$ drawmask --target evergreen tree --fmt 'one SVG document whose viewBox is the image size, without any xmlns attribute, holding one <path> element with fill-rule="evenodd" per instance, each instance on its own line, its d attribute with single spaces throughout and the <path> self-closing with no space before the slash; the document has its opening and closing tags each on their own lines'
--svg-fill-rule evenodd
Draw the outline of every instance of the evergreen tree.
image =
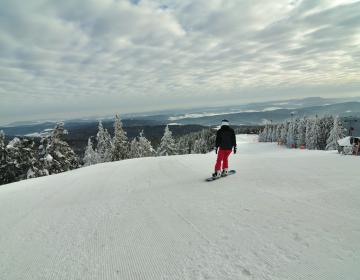
<svg viewBox="0 0 360 280">
<path fill-rule="evenodd" d="M 133 139 L 130 144 L 130 156 L 131 158 L 135 158 L 148 157 L 155 156 L 155 151 L 152 146 L 150 141 L 146 139 L 147 138 L 143 135 L 143 131 L 141 131 L 138 137 Z"/>
<path fill-rule="evenodd" d="M 99 162 L 108 162 L 112 160 L 112 153 L 113 147 L 110 134 L 108 133 L 107 129 L 104 129 L 101 121 L 99 121 L 97 137 L 97 151 L 99 159 Z"/>
<path fill-rule="evenodd" d="M 268 128 L 266 139 L 267 142 L 271 142 L 272 141 L 272 137 L 273 129 L 270 125 Z"/>
<path fill-rule="evenodd" d="M 7 157 L 6 155 L 5 142 L 5 135 L 3 131 L 1 129 L 0 134 L 0 185 L 6 183 L 6 178 L 5 174 Z"/>
<path fill-rule="evenodd" d="M 339 118 L 339 116 L 336 116 L 333 120 L 333 126 L 329 134 L 329 136 L 327 140 L 326 150 L 337 150 L 339 147 L 338 143 L 336 142 L 340 139 L 344 137 L 344 130 L 342 126 L 342 124 Z"/>
<path fill-rule="evenodd" d="M 261 130 L 260 131 L 258 138 L 258 141 L 261 142 L 265 142 L 265 137 L 266 139 L 265 134 L 265 128 Z"/>
<path fill-rule="evenodd" d="M 193 150 L 192 152 L 194 153 L 198 153 L 202 154 L 208 152 L 208 151 L 207 147 L 206 142 L 203 138 L 198 138 L 200 139 L 195 140 Z"/>
<path fill-rule="evenodd" d="M 143 131 L 141 131 L 138 138 L 138 149 L 140 157 L 148 157 L 155 156 L 155 151 L 151 144 L 151 143 L 144 135 Z"/>
<path fill-rule="evenodd" d="M 313 122 L 314 124 L 314 119 L 312 118 L 308 118 L 306 122 L 306 139 L 305 137 L 306 148 L 310 150 L 313 149 L 314 149 L 315 144 L 314 141 L 314 135 L 313 137 L 314 132 L 313 129 L 314 127 Z"/>
<path fill-rule="evenodd" d="M 288 124 L 287 120 L 282 126 L 280 135 L 280 139 L 283 144 L 286 144 L 287 142 L 288 125 Z"/>
<path fill-rule="evenodd" d="M 298 130 L 297 126 L 298 120 L 299 119 L 291 119 L 289 122 L 287 136 L 287 144 L 289 147 L 296 146 L 298 135 L 297 136 Z"/>
<path fill-rule="evenodd" d="M 139 146 L 138 148 L 139 144 L 138 141 L 135 136 L 135 138 L 130 142 L 130 153 L 129 157 L 132 158 L 140 158 L 141 156 L 140 157 Z"/>
<path fill-rule="evenodd" d="M 329 138 L 331 129 L 332 129 L 334 121 L 334 118 L 331 116 L 326 116 L 319 119 L 319 129 L 318 146 L 320 150 L 325 150 L 327 145 L 327 139 Z"/>
<path fill-rule="evenodd" d="M 52 157 L 48 152 L 48 148 L 50 144 L 51 140 L 51 135 L 45 135 L 41 137 L 40 144 L 38 148 L 38 155 L 40 166 L 40 168 L 42 176 L 45 176 L 50 175 L 50 168 L 52 161 L 53 158 Z"/>
<path fill-rule="evenodd" d="M 84 166 L 88 166 L 99 163 L 100 161 L 98 153 L 93 148 L 93 144 L 91 140 L 91 137 L 89 137 L 88 142 L 88 144 L 84 154 L 83 163 L 84 161 Z"/>
<path fill-rule="evenodd" d="M 42 175 L 59 173 L 70 170 L 75 169 L 79 167 L 79 162 L 78 158 L 75 153 L 64 139 L 67 132 L 64 128 L 64 123 L 58 123 L 50 136 L 46 136 L 41 140 L 41 144 L 39 148 L 40 152 L 42 165 L 40 171 Z"/>
<path fill-rule="evenodd" d="M 126 159 L 130 157 L 129 152 L 129 145 L 127 137 L 125 132 L 122 127 L 122 124 L 118 115 L 116 115 L 115 118 L 114 127 L 113 148 L 112 156 L 112 160 L 115 161 Z"/>
<path fill-rule="evenodd" d="M 286 141 L 287 145 L 290 147 L 294 144 L 294 126 L 293 128 L 294 123 L 292 119 L 289 123 L 288 128 L 287 136 Z"/>
<path fill-rule="evenodd" d="M 305 118 L 301 118 L 298 123 L 297 134 L 297 141 L 296 143 L 298 147 L 305 145 L 306 141 L 305 142 L 306 136 L 306 120 Z"/>
<path fill-rule="evenodd" d="M 319 146 L 320 140 L 319 142 L 321 134 L 320 119 L 317 115 L 315 118 L 314 126 L 315 144 L 315 148 L 316 150 L 320 150 L 320 144 Z"/>
<path fill-rule="evenodd" d="M 4 173 L 3 172 L 5 171 L 3 171 L 6 165 L 6 157 L 5 140 L 5 135 L 3 131 L 1 129 L 0 134 L 0 184 L 2 183 L 3 179 L 2 177 Z"/>
<path fill-rule="evenodd" d="M 273 128 L 271 138 L 271 142 L 276 142 L 277 138 L 276 134 L 277 136 L 277 125 L 274 125 Z"/>
<path fill-rule="evenodd" d="M 293 128 L 293 141 L 296 148 L 297 146 L 299 134 L 299 127 L 300 119 L 298 118 L 297 117 L 294 121 Z"/>
<path fill-rule="evenodd" d="M 157 151 L 157 155 L 159 156 L 163 156 L 174 155 L 178 154 L 178 147 L 172 135 L 172 133 L 169 129 L 168 124 L 165 128 L 164 134 L 162 138 L 159 146 Z"/>
<path fill-rule="evenodd" d="M 193 147 L 191 134 L 181 136 L 178 142 L 178 150 L 179 154 L 191 154 L 192 150 L 193 152 Z"/>
<path fill-rule="evenodd" d="M 5 165 L 2 166 L 1 174 L 1 183 L 9 183 L 14 182 L 25 179 L 30 178 L 36 177 L 38 168 L 37 167 L 38 162 L 36 156 L 34 146 L 35 146 L 34 141 L 25 138 L 21 139 L 16 137 L 5 147 L 6 153 L 6 160 Z"/>
<path fill-rule="evenodd" d="M 318 150 L 319 148 L 318 142 L 320 131 L 320 124 L 319 119 L 316 115 L 316 117 L 312 119 L 308 119 L 306 130 L 306 148 L 312 150 Z"/>
<path fill-rule="evenodd" d="M 259 135 L 259 142 L 267 142 L 269 137 L 269 129 L 268 125 L 265 125 L 264 129 L 263 129 Z"/>
<path fill-rule="evenodd" d="M 0 161 L 4 159 L 5 157 L 5 135 L 3 131 L 4 130 L 0 130 Z"/>
<path fill-rule="evenodd" d="M 10 183 L 15 181 L 15 176 L 16 175 L 12 174 L 12 169 L 8 163 L 8 152 L 6 148 L 5 139 L 5 135 L 3 131 L 0 131 L 0 185 L 3 184 Z"/>
<path fill-rule="evenodd" d="M 214 129 L 208 128 L 210 129 L 207 129 L 206 133 L 206 137 L 208 152 L 213 151 L 214 147 L 215 147 L 216 139 L 216 131 Z"/>
<path fill-rule="evenodd" d="M 274 141 L 279 141 L 281 138 L 281 133 L 282 125 L 280 124 L 278 124 L 276 128 L 276 139 L 275 137 Z"/>
</svg>

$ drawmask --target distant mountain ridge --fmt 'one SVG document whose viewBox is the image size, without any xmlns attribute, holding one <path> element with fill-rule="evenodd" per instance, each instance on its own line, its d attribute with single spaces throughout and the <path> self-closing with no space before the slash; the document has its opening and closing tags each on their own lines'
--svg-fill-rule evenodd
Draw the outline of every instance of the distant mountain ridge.
<svg viewBox="0 0 360 280">
<path fill-rule="evenodd" d="M 352 116 L 356 117 L 360 117 L 360 102 L 347 102 L 345 103 L 333 104 L 329 105 L 317 106 L 294 109 L 279 109 L 267 111 L 253 112 L 248 112 L 232 113 L 213 116 L 208 116 L 196 118 L 186 118 L 177 120 L 177 123 L 182 124 L 188 124 L 211 125 L 218 124 L 223 118 L 231 120 L 231 123 L 235 125 L 249 125 L 262 124 L 268 121 L 279 122 L 292 117 L 314 116 L 317 115 L 321 116 L 326 115 L 338 115 L 342 117 Z"/>
<path fill-rule="evenodd" d="M 343 98 L 339 99 L 331 98 L 310 97 L 310 98 L 261 102 L 230 106 L 211 107 L 194 109 L 175 110 L 171 111 L 169 110 L 158 112 L 149 113 L 127 114 L 121 116 L 124 127 L 147 126 L 155 126 L 168 124 L 189 125 L 216 126 L 224 118 L 229 119 L 233 125 L 260 125 L 270 121 L 279 122 L 292 117 L 292 115 L 300 117 L 304 116 L 327 115 L 338 115 L 342 117 L 352 116 L 356 117 L 360 117 L 360 102 L 355 98 Z M 6 135 L 24 135 L 40 133 L 46 129 L 53 128 L 57 121 L 50 121 L 27 123 L 22 123 L 19 125 L 0 127 L 0 130 L 4 130 Z M 70 130 L 75 129 L 84 129 L 95 128 L 100 118 L 93 117 L 93 118 L 65 120 L 65 127 Z M 102 120 L 105 126 L 113 122 L 113 117 L 104 117 Z"/>
</svg>

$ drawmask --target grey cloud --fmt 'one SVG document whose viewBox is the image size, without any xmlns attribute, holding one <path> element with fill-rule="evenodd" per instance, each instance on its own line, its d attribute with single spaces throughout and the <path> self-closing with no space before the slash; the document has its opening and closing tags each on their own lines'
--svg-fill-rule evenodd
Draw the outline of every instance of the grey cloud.
<svg viewBox="0 0 360 280">
<path fill-rule="evenodd" d="M 309 95 L 312 87 L 313 95 L 340 94 L 359 94 L 360 51 L 359 20 L 360 2 L 342 1 L 342 6 L 335 1 L 316 0 L 296 1 L 280 0 L 275 3 L 270 1 L 166 0 L 119 1 L 111 0 L 19 1 L 2 0 L 0 6 L 0 123 L 5 119 L 22 118 L 50 114 L 79 115 L 94 111 L 132 111 L 162 108 L 194 106 L 202 102 L 207 104 L 266 99 L 281 95 L 285 98 L 296 97 L 300 94 Z"/>
</svg>

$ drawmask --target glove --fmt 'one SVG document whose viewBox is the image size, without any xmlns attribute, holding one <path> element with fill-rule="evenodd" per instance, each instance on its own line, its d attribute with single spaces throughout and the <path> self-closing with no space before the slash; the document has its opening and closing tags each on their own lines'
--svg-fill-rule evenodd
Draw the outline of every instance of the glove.
<svg viewBox="0 0 360 280">
<path fill-rule="evenodd" d="M 237 150 L 237 148 L 235 146 L 233 149 L 233 153 L 236 154 Z"/>
<path fill-rule="evenodd" d="M 218 149 L 219 148 L 215 147 L 215 154 L 217 154 Z"/>
</svg>

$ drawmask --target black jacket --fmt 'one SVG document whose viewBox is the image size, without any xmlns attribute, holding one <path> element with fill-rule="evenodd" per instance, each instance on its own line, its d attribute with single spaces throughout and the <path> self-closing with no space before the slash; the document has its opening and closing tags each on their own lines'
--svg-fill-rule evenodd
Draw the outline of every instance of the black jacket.
<svg viewBox="0 0 360 280">
<path fill-rule="evenodd" d="M 216 140 L 216 148 L 226 149 L 230 149 L 229 150 L 236 146 L 236 140 L 235 133 L 233 129 L 226 125 L 224 125 L 217 131 Z"/>
</svg>

